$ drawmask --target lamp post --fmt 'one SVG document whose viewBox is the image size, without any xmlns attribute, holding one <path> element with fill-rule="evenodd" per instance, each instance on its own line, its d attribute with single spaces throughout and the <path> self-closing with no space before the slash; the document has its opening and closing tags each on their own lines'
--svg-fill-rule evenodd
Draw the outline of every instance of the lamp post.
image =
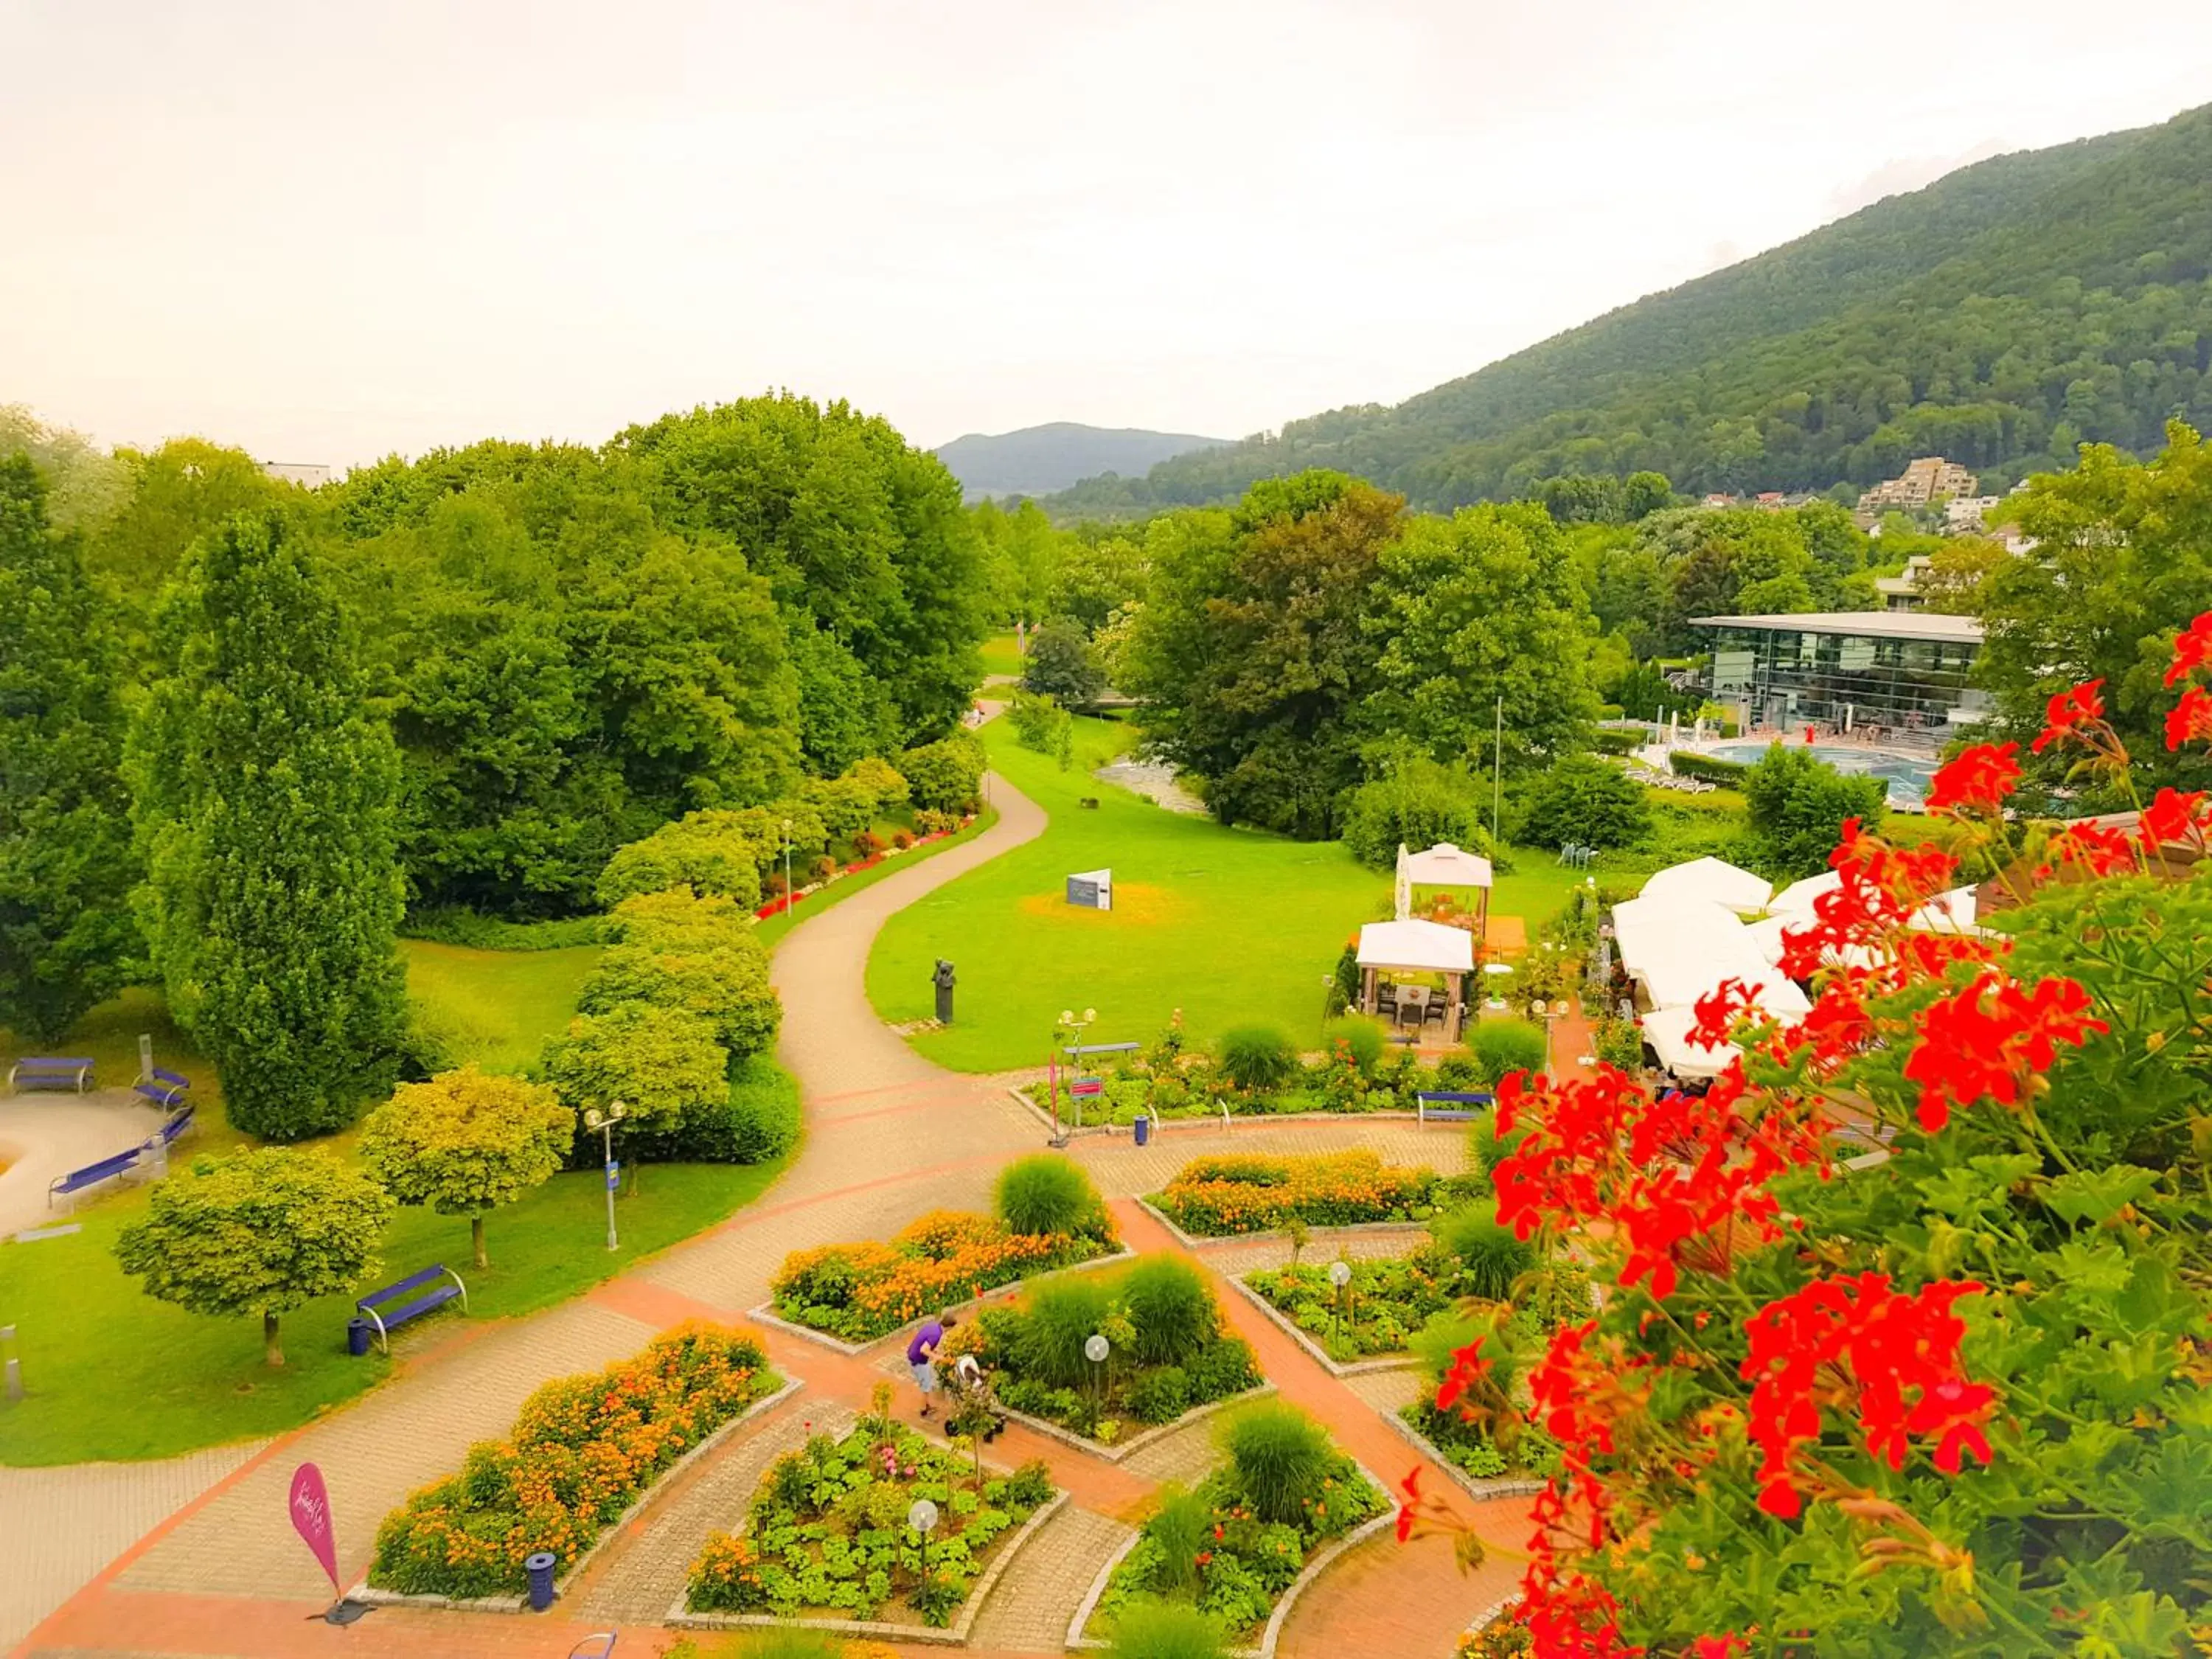
<svg viewBox="0 0 2212 1659">
<path fill-rule="evenodd" d="M 1336 1291 L 1337 1321 L 1340 1335 L 1342 1332 L 1346 1304 L 1348 1300 L 1346 1292 L 1352 1276 L 1352 1270 L 1348 1261 L 1339 1260 L 1332 1264 L 1328 1271 L 1328 1277 Z"/>
<path fill-rule="evenodd" d="M 1094 1334 L 1086 1340 L 1084 1351 L 1086 1358 L 1093 1365 L 1093 1395 L 1094 1414 L 1103 1408 L 1103 1369 L 1110 1352 L 1109 1341 L 1102 1334 Z"/>
<path fill-rule="evenodd" d="M 1565 1011 L 1564 999 L 1549 1002 L 1538 999 L 1531 1006 L 1531 1012 L 1542 1021 L 1544 1032 L 1543 1075 L 1547 1078 L 1551 1077 L 1553 1062 L 1553 1021 L 1557 1015 Z"/>
<path fill-rule="evenodd" d="M 793 902 L 791 867 L 791 820 L 787 817 L 781 820 L 784 872 L 786 882 L 783 898 L 783 908 L 787 913 Z"/>
<path fill-rule="evenodd" d="M 921 1555 L 921 1579 L 926 1585 L 929 1577 L 927 1552 L 928 1536 L 939 1522 L 939 1511 L 935 1503 L 927 1498 L 917 1498 L 911 1506 L 907 1517 L 909 1527 L 919 1535 Z"/>
<path fill-rule="evenodd" d="M 618 1248 L 615 1206 L 615 1194 L 619 1170 L 611 1152 L 611 1134 L 613 1127 L 628 1116 L 628 1109 L 623 1101 L 611 1101 L 604 1111 L 595 1108 L 586 1109 L 585 1120 L 587 1130 L 597 1130 L 602 1133 L 607 1209 L 607 1248 L 611 1252 Z"/>
</svg>

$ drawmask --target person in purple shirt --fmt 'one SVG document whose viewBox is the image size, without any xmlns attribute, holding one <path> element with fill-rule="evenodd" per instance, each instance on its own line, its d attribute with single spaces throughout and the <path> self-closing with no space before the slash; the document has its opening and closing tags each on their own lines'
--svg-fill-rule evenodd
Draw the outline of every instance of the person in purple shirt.
<svg viewBox="0 0 2212 1659">
<path fill-rule="evenodd" d="M 915 1382 L 924 1398 L 920 1415 L 927 1419 L 933 1414 L 933 1398 L 938 1388 L 936 1361 L 947 1329 L 957 1323 L 953 1315 L 947 1311 L 922 1324 L 909 1340 L 906 1356 Z"/>
</svg>

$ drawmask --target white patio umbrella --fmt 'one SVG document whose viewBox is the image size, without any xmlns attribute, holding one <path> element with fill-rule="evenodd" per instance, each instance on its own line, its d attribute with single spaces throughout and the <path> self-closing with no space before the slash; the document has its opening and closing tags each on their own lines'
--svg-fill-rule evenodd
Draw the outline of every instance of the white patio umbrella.
<svg viewBox="0 0 2212 1659">
<path fill-rule="evenodd" d="M 1810 1005 L 1803 992 L 1764 957 L 1747 931 L 1729 939 L 1681 941 L 1678 947 L 1654 960 L 1638 977 L 1653 1007 L 1688 1006 L 1715 992 L 1723 981 L 1732 979 L 1741 983 L 1760 1012 L 1776 1019 L 1794 1020 L 1809 1012 Z"/>
<path fill-rule="evenodd" d="M 1617 954 L 1625 971 L 1635 975 L 1682 939 L 1731 936 L 1742 931 L 1743 922 L 1731 911 L 1710 901 L 1660 896 L 1624 901 L 1613 906 L 1612 915 Z"/>
<path fill-rule="evenodd" d="M 1724 1042 L 1716 1048 L 1707 1048 L 1691 1041 L 1689 1032 L 1697 1019 L 1693 1011 L 1687 1007 L 1659 1008 L 1641 1017 L 1639 1022 L 1644 1037 L 1664 1069 L 1682 1079 L 1717 1077 L 1742 1053 L 1737 1045 Z"/>
<path fill-rule="evenodd" d="M 1771 914 L 1793 914 L 1810 916 L 1814 912 L 1815 901 L 1823 894 L 1837 890 L 1841 886 L 1841 876 L 1832 870 L 1794 883 L 1775 893 L 1766 907 Z"/>
<path fill-rule="evenodd" d="M 1768 963 L 1779 966 L 1785 951 L 1785 933 L 1803 930 L 1812 922 L 1809 915 L 1776 914 L 1747 924 L 1745 930 L 1752 943 Z"/>
<path fill-rule="evenodd" d="M 1752 872 L 1708 855 L 1657 872 L 1646 880 L 1639 896 L 1705 900 L 1740 914 L 1755 915 L 1766 909 L 1772 892 L 1771 884 Z"/>
<path fill-rule="evenodd" d="M 1942 892 L 1915 911 L 1907 926 L 1919 930 L 1978 935 L 1978 892 L 1973 886 L 1964 886 Z"/>
</svg>

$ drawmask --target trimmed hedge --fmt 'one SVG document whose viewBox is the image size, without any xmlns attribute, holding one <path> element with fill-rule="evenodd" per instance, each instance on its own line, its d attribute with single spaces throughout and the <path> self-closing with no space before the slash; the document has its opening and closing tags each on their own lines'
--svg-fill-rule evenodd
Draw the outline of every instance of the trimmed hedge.
<svg viewBox="0 0 2212 1659">
<path fill-rule="evenodd" d="M 1668 758 L 1669 769 L 1676 775 L 1732 787 L 1739 787 L 1751 764 L 1677 750 L 1670 752 Z"/>
</svg>

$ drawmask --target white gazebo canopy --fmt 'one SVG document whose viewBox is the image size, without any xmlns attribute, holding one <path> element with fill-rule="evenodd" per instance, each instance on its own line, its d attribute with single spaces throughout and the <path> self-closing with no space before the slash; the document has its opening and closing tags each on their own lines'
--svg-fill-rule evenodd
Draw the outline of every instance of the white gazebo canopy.
<svg viewBox="0 0 2212 1659">
<path fill-rule="evenodd" d="M 1815 901 L 1824 894 L 1839 890 L 1842 877 L 1832 870 L 1794 883 L 1774 894 L 1767 907 L 1771 913 L 1786 913 L 1795 915 L 1809 917 L 1814 914 Z"/>
<path fill-rule="evenodd" d="M 1682 1079 L 1718 1077 L 1741 1053 L 1734 1043 L 1723 1043 L 1716 1048 L 1705 1048 L 1690 1040 L 1690 1029 L 1696 1022 L 1695 1011 L 1686 1006 L 1657 1009 L 1642 1016 L 1639 1022 L 1644 1037 L 1664 1069 Z"/>
<path fill-rule="evenodd" d="M 1477 908 L 1486 925 L 1488 891 L 1494 882 L 1491 860 L 1443 842 L 1418 853 L 1410 852 L 1402 842 L 1398 848 L 1394 911 L 1400 922 L 1412 918 L 1413 890 L 1417 886 L 1479 890 L 1482 896 Z"/>
<path fill-rule="evenodd" d="M 1708 900 L 1657 896 L 1624 901 L 1611 908 L 1616 949 L 1623 970 L 1638 975 L 1645 966 L 1679 946 L 1681 941 L 1729 937 L 1741 933 L 1744 925 L 1734 912 Z"/>
<path fill-rule="evenodd" d="M 1723 981 L 1733 978 L 1743 985 L 1760 1012 L 1771 1018 L 1792 1021 L 1809 1012 L 1810 1003 L 1802 990 L 1765 959 L 1747 930 L 1734 936 L 1683 940 L 1675 947 L 1652 959 L 1637 976 L 1653 1007 L 1689 1006 L 1716 991 Z"/>
<path fill-rule="evenodd" d="M 1357 962 L 1360 969 L 1388 969 L 1408 971 L 1467 974 L 1474 970 L 1474 936 L 1464 929 L 1419 920 L 1403 920 L 1366 924 L 1359 931 Z"/>
<path fill-rule="evenodd" d="M 1770 964 L 1779 966 L 1785 949 L 1784 933 L 1805 930 L 1814 924 L 1810 912 L 1802 913 L 1777 913 L 1747 925 L 1746 932 L 1753 945 Z"/>
<path fill-rule="evenodd" d="M 1641 890 L 1641 896 L 1705 900 L 1741 914 L 1754 915 L 1766 910 L 1772 891 L 1771 884 L 1752 872 L 1709 855 L 1663 870 L 1649 878 Z"/>
</svg>

